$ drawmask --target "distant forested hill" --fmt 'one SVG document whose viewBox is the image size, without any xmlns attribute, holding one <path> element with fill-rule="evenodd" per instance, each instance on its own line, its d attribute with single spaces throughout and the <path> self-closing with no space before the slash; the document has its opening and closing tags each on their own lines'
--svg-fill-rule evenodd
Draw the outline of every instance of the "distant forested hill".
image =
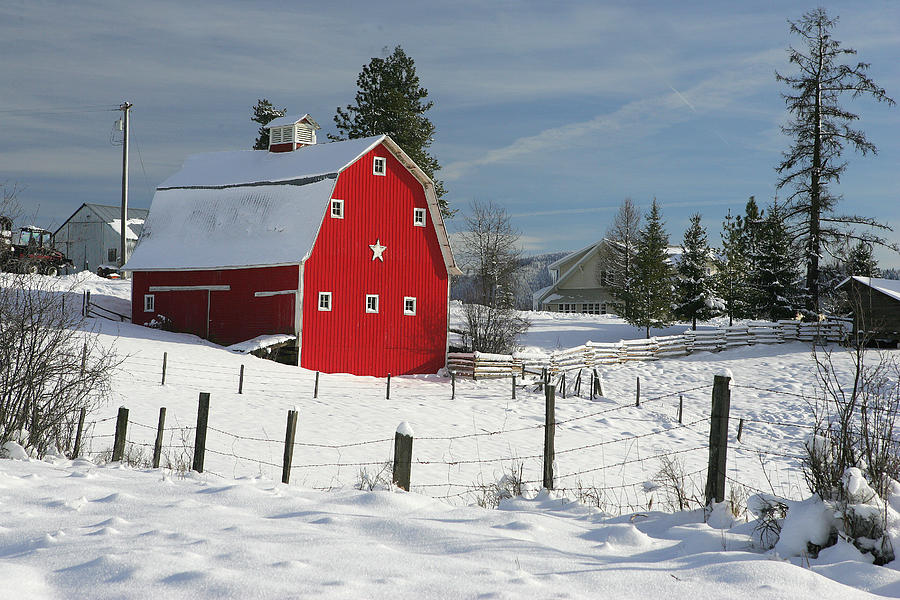
<svg viewBox="0 0 900 600">
<path fill-rule="evenodd" d="M 520 283 L 516 295 L 516 307 L 520 309 L 532 309 L 532 293 L 551 284 L 550 275 L 546 266 L 570 253 L 566 252 L 556 252 L 521 258 L 519 271 Z M 472 276 L 463 275 L 452 278 L 450 296 L 452 300 L 465 300 L 472 286 Z"/>
</svg>

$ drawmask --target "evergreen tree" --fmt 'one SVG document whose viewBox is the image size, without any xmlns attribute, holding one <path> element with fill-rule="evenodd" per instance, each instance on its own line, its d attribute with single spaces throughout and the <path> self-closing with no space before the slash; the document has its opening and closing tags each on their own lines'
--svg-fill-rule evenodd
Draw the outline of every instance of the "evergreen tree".
<svg viewBox="0 0 900 600">
<path fill-rule="evenodd" d="M 611 294 L 618 302 L 617 313 L 626 320 L 630 318 L 631 290 L 634 274 L 634 259 L 641 217 L 636 206 L 631 198 L 626 198 L 621 205 L 612 225 L 607 232 L 599 266 L 598 281 L 604 286 L 602 271 L 606 272 L 606 285 L 610 290 Z"/>
<path fill-rule="evenodd" d="M 844 274 L 847 276 L 881 277 L 880 270 L 877 265 L 877 261 L 874 256 L 872 245 L 865 242 L 860 239 L 855 245 L 848 250 L 844 262 Z"/>
<path fill-rule="evenodd" d="M 713 277 L 710 272 L 710 262 L 711 254 L 708 246 L 706 229 L 701 225 L 701 214 L 695 213 L 691 218 L 690 226 L 684 233 L 681 258 L 676 269 L 676 282 L 675 286 L 676 298 L 675 316 L 692 322 L 692 329 L 696 330 L 697 320 L 706 320 L 717 314 L 722 305 L 714 290 Z"/>
<path fill-rule="evenodd" d="M 341 135 L 328 135 L 332 139 L 337 140 L 346 138 L 353 139 L 385 134 L 389 135 L 418 166 L 434 181 L 436 195 L 443 216 L 452 216 L 445 197 L 443 182 L 435 179 L 435 172 L 440 169 L 439 162 L 427 152 L 434 139 L 435 127 L 425 114 L 433 105 L 433 101 L 427 100 L 428 90 L 420 86 L 413 59 L 398 45 L 387 58 L 374 58 L 364 66 L 357 79 L 358 90 L 353 104 L 336 110 L 334 121 Z"/>
<path fill-rule="evenodd" d="M 716 261 L 717 272 L 715 277 L 717 294 L 723 299 L 725 312 L 729 317 L 729 325 L 732 325 L 735 318 L 746 318 L 749 314 L 748 294 L 749 290 L 749 259 L 746 253 L 743 239 L 740 216 L 733 218 L 729 210 L 724 222 L 721 234 L 722 240 L 722 249 Z"/>
<path fill-rule="evenodd" d="M 267 150 L 269 143 L 269 130 L 263 127 L 276 118 L 285 116 L 287 109 L 275 109 L 271 102 L 266 99 L 258 99 L 257 103 L 253 108 L 253 113 L 250 120 L 260 124 L 258 131 L 258 136 L 254 143 L 253 150 Z"/>
<path fill-rule="evenodd" d="M 891 229 L 871 218 L 853 215 L 841 216 L 834 213 L 838 197 L 830 193 L 829 184 L 838 182 L 847 164 L 841 157 L 845 146 L 849 145 L 862 154 L 876 153 L 876 148 L 860 130 L 849 127 L 859 117 L 840 105 L 841 98 L 848 94 L 852 98 L 866 96 L 893 106 L 894 101 L 866 75 L 869 65 L 865 63 L 845 64 L 841 58 L 856 54 L 855 50 L 843 47 L 831 35 L 837 19 L 829 18 L 824 8 L 818 8 L 804 14 L 798 22 L 790 22 L 790 31 L 801 38 L 806 49 L 789 48 L 789 61 L 798 67 L 798 74 L 786 76 L 776 73 L 777 80 L 786 84 L 791 91 L 783 96 L 792 120 L 781 130 L 793 139 L 792 147 L 785 153 L 777 169 L 781 176 L 778 183 L 779 188 L 789 185 L 795 190 L 788 198 L 787 217 L 796 221 L 798 238 L 803 242 L 806 265 L 806 310 L 812 313 L 818 312 L 821 286 L 820 259 L 827 244 L 843 235 L 885 245 L 897 249 L 896 244 L 891 244 L 871 233 L 857 234 L 851 229 L 855 224 L 884 229 Z"/>
<path fill-rule="evenodd" d="M 787 228 L 783 209 L 774 202 L 758 229 L 751 278 L 755 292 L 754 297 L 755 303 L 754 310 L 755 316 L 765 318 L 772 321 L 793 318 L 801 304 L 800 275 L 799 262 L 792 259 L 797 255 L 793 238 Z"/>
<path fill-rule="evenodd" d="M 635 258 L 635 270 L 631 293 L 631 315 L 627 318 L 628 322 L 636 326 L 645 328 L 646 336 L 650 338 L 650 327 L 668 327 L 672 320 L 673 270 L 668 260 L 667 250 L 668 246 L 668 236 L 664 229 L 658 204 L 655 197 L 645 218 L 645 224 L 639 233 Z"/>
<path fill-rule="evenodd" d="M 756 262 L 759 256 L 759 247 L 761 232 L 765 221 L 764 211 L 760 210 L 754 196 L 750 196 L 745 206 L 745 214 L 737 217 L 737 223 L 740 229 L 740 240 L 741 250 L 746 260 L 746 273 L 741 291 L 744 295 L 745 312 L 740 317 L 745 318 L 762 318 L 763 311 L 759 310 L 764 301 L 760 298 L 760 293 L 754 282 L 754 275 L 758 269 Z"/>
</svg>

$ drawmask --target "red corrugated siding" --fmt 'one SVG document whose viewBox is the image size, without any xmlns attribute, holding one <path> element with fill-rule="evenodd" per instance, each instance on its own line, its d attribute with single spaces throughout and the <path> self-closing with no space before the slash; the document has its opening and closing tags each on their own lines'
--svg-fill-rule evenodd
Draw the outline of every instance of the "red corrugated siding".
<svg viewBox="0 0 900 600">
<path fill-rule="evenodd" d="M 344 219 L 334 219 L 326 215 L 312 253 L 304 268 L 302 366 L 313 370 L 383 376 L 388 374 L 433 373 L 444 366 L 447 329 L 447 273 L 431 218 L 426 209 L 426 227 L 414 227 L 413 208 L 427 208 L 423 187 L 383 146 L 379 146 L 343 172 L 338 179 L 333 197 L 344 200 Z M 319 291 L 332 291 L 332 312 L 318 311 Z M 365 313 L 365 294 L 379 294 L 380 313 Z M 387 175 L 372 175 L 374 156 L 387 157 Z M 417 297 L 417 315 L 403 315 L 404 296 Z M 383 261 L 373 259 L 369 246 L 379 240 L 386 249 Z"/>
<path fill-rule="evenodd" d="M 294 295 L 283 295 L 267 297 L 255 297 L 254 292 L 296 289 L 298 281 L 298 266 L 269 267 L 212 271 L 183 271 L 137 272 L 133 273 L 132 314 L 134 324 L 145 324 L 158 314 L 163 315 L 172 321 L 175 330 L 192 333 L 206 338 L 207 291 L 186 291 L 152 292 L 155 297 L 155 310 L 152 314 L 143 312 L 145 294 L 149 293 L 149 286 L 166 285 L 231 285 L 231 291 L 210 291 L 209 320 L 209 340 L 226 345 L 247 340 L 262 334 L 294 332 Z"/>
</svg>

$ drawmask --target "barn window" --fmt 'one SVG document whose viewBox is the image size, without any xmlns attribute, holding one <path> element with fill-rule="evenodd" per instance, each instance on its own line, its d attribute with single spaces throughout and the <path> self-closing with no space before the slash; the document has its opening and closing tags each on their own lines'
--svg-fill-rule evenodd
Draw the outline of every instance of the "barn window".
<svg viewBox="0 0 900 600">
<path fill-rule="evenodd" d="M 337 199 L 332 199 L 331 204 L 331 217 L 333 218 L 344 219 L 344 201 Z"/>
<path fill-rule="evenodd" d="M 366 295 L 366 313 L 379 313 L 379 295 Z"/>
<path fill-rule="evenodd" d="M 425 208 L 414 208 L 414 226 L 425 227 Z"/>
<path fill-rule="evenodd" d="M 118 249 L 116 248 L 109 248 L 108 251 L 107 261 L 111 263 L 113 263 L 117 261 L 117 253 Z"/>
<path fill-rule="evenodd" d="M 382 176 L 386 175 L 386 158 L 382 157 L 374 157 L 373 168 L 373 174 Z"/>
<path fill-rule="evenodd" d="M 416 313 L 416 297 L 404 297 L 404 315 L 414 316 Z"/>
<path fill-rule="evenodd" d="M 319 292 L 318 297 L 318 311 L 332 311 L 332 292 Z"/>
<path fill-rule="evenodd" d="M 155 294 L 144 294 L 144 312 L 155 312 Z"/>
</svg>

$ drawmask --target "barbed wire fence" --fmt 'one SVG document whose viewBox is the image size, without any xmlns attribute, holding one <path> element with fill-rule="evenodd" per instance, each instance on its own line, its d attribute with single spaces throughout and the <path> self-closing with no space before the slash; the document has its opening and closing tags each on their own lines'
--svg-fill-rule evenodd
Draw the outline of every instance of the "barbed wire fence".
<svg viewBox="0 0 900 600">
<path fill-rule="evenodd" d="M 552 450 L 552 463 L 581 465 L 553 476 L 551 486 L 555 495 L 581 500 L 609 512 L 643 511 L 660 502 L 659 465 L 666 461 L 682 461 L 677 476 L 695 491 L 702 487 L 702 474 L 710 469 L 684 468 L 685 460 L 695 467 L 709 450 L 710 415 L 684 420 L 683 397 L 713 388 L 711 383 L 644 397 L 639 394 L 636 403 L 619 404 L 552 422 L 552 429 L 562 435 L 583 423 L 619 413 L 620 420 L 656 423 L 653 430 Z M 231 462 L 234 476 L 253 468 L 270 477 L 272 470 L 282 469 L 284 482 L 294 473 L 316 490 L 364 485 L 363 479 L 370 476 L 387 484 L 398 436 L 345 443 L 290 439 L 279 437 L 243 435 L 203 423 L 203 452 L 217 457 L 217 470 Z M 409 465 L 416 465 L 418 482 L 407 483 L 407 488 L 439 499 L 482 503 L 486 493 L 504 495 L 497 481 L 519 470 L 515 483 L 520 487 L 547 487 L 547 480 L 525 476 L 523 466 L 546 463 L 547 449 L 519 454 L 518 449 L 532 447 L 507 437 L 518 433 L 547 431 L 547 421 L 530 425 L 483 430 L 459 435 L 415 437 L 418 453 L 410 456 Z M 99 462 L 119 459 L 143 467 L 165 467 L 182 474 L 194 470 L 200 426 L 155 426 L 125 417 L 124 426 L 118 426 L 119 418 L 111 417 L 85 423 L 81 454 Z M 131 373 L 135 382 L 163 384 L 167 375 L 177 377 L 179 388 L 239 392 L 252 388 L 265 389 L 266 396 L 297 400 L 300 384 L 309 382 L 300 377 L 265 373 L 255 374 L 192 361 L 190 369 L 167 363 L 163 358 L 161 380 L 151 380 L 147 368 Z M 811 425 L 747 416 L 741 417 L 737 443 L 729 450 L 745 464 L 748 458 L 757 458 L 771 492 L 782 496 L 803 494 L 798 481 L 771 481 L 764 460 L 774 460 L 776 471 L 790 461 L 794 463 L 805 458 L 793 448 L 758 447 L 740 442 L 742 430 L 754 427 L 793 427 L 812 430 Z M 509 453 L 482 458 L 477 441 L 485 438 L 504 439 Z M 286 462 L 288 444 L 291 451 L 328 451 L 337 456 L 333 459 Z M 746 483 L 732 459 L 731 472 L 722 476 L 732 484 L 760 494 L 759 486 Z M 155 445 L 126 434 L 128 429 L 158 433 Z M 564 376 L 553 384 L 546 380 L 523 383 L 523 387 L 538 384 L 546 390 L 566 385 Z M 676 432 L 682 439 L 677 449 L 658 451 Z M 128 359 L 144 367 L 160 367 L 160 362 L 139 356 Z M 329 388 L 341 392 L 361 393 L 350 383 Z M 474 452 L 468 453 L 456 447 L 465 442 L 474 442 Z M 616 458 L 606 462 L 606 448 L 617 448 Z M 654 440 L 648 453 L 642 455 L 641 442 Z M 226 479 L 229 474 L 210 471 L 201 466 L 200 471 Z M 735 388 L 743 387 L 779 394 L 786 392 L 732 384 Z M 640 415 L 620 413 L 636 406 L 642 408 Z M 161 458 L 153 465 L 148 456 L 152 451 Z M 116 433 L 98 433 L 107 430 L 117 420 Z M 355 483 L 347 480 L 347 470 L 357 479 Z M 678 396 L 678 405 L 663 402 Z M 317 375 L 314 398 L 320 386 Z"/>
</svg>

